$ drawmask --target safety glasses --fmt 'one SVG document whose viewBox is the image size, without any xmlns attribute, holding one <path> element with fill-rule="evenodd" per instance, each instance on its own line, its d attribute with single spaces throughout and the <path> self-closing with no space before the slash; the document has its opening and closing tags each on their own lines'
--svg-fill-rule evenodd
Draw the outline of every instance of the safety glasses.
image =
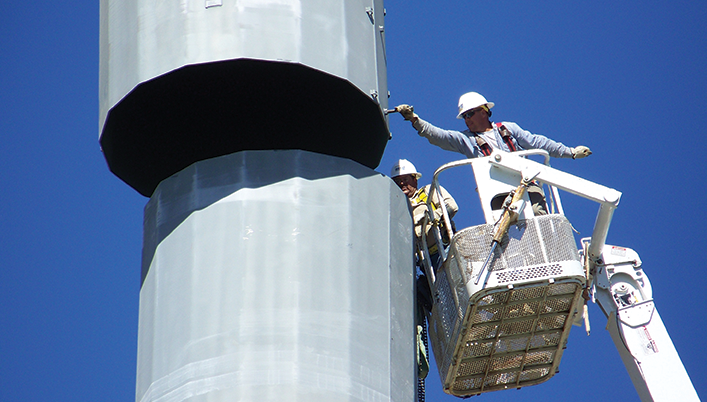
<svg viewBox="0 0 707 402">
<path fill-rule="evenodd" d="M 467 112 L 464 112 L 461 116 L 465 119 L 471 119 L 480 109 L 472 109 Z"/>
</svg>

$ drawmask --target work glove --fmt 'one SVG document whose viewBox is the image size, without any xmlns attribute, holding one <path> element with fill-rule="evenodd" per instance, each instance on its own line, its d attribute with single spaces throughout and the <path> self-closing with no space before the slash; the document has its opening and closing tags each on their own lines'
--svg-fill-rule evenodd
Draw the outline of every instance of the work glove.
<svg viewBox="0 0 707 402">
<path fill-rule="evenodd" d="M 578 159 L 586 157 L 592 154 L 592 152 L 588 147 L 580 145 L 571 149 L 572 153 L 572 158 L 574 159 Z"/>
<path fill-rule="evenodd" d="M 395 108 L 397 112 L 398 112 L 403 116 L 405 120 L 412 121 L 418 118 L 418 117 L 414 112 L 413 106 L 412 106 L 405 104 L 401 104 Z"/>
</svg>

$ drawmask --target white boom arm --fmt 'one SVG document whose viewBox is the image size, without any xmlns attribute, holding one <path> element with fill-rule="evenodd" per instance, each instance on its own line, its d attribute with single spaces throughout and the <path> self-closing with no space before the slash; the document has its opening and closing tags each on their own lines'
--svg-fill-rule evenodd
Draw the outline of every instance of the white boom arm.
<svg viewBox="0 0 707 402">
<path fill-rule="evenodd" d="M 640 258 L 636 252 L 627 248 L 605 245 L 595 271 L 593 283 L 596 302 L 608 318 L 608 329 L 636 389 L 642 401 L 700 401 L 697 394 L 655 306 L 650 283 L 642 268 Z"/>
</svg>

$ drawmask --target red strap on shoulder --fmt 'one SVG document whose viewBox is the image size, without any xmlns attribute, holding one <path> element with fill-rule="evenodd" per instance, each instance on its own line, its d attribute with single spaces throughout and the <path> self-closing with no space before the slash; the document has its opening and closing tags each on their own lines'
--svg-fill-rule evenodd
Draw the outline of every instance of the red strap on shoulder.
<svg viewBox="0 0 707 402">
<path fill-rule="evenodd" d="M 476 141 L 478 147 L 484 156 L 489 156 L 492 152 L 492 150 L 490 146 L 486 143 L 486 141 L 477 134 L 473 134 Z"/>
<path fill-rule="evenodd" d="M 517 149 L 512 139 L 509 131 L 502 123 L 498 122 L 499 123 L 494 123 L 496 124 L 503 139 L 510 151 L 511 152 L 515 152 Z"/>
</svg>

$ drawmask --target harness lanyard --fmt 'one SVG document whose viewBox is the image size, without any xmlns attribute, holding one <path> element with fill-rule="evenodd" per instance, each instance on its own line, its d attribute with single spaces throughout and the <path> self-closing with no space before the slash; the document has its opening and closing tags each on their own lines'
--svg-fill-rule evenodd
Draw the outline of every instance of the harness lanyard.
<svg viewBox="0 0 707 402">
<path fill-rule="evenodd" d="M 491 155 L 492 151 L 491 147 L 488 144 L 480 135 L 476 134 L 475 137 L 478 146 L 481 151 L 484 155 L 484 156 L 488 156 Z"/>
<path fill-rule="evenodd" d="M 496 123 L 496 124 L 503 139 L 510 151 L 510 152 L 514 152 L 518 150 L 517 149 L 514 144 L 512 140 L 511 135 L 508 129 L 501 123 Z"/>
</svg>

